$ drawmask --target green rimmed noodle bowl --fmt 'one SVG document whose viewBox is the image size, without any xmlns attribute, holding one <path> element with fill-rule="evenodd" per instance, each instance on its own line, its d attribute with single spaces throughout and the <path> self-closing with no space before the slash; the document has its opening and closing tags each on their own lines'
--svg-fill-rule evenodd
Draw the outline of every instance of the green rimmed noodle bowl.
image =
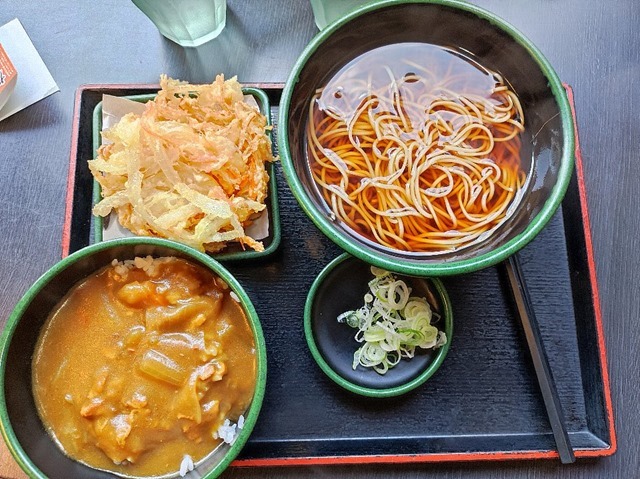
<svg viewBox="0 0 640 479">
<path fill-rule="evenodd" d="M 422 276 L 440 276 L 467 273 L 496 264 L 519 250 L 532 240 L 549 221 L 562 201 L 572 175 L 574 147 L 574 126 L 565 89 L 550 64 L 533 44 L 516 29 L 490 12 L 470 4 L 453 0 L 409 0 L 405 1 L 383 1 L 362 7 L 339 19 L 320 32 L 303 51 L 288 80 L 281 100 L 278 136 L 279 151 L 285 177 L 300 206 L 322 232 L 348 252 L 373 265 L 404 274 Z M 522 164 L 527 166 L 527 180 L 521 191 L 521 198 L 510 206 L 509 214 L 488 234 L 466 246 L 433 254 L 407 252 L 383 246 L 362 236 L 343 224 L 330 209 L 319 191 L 310 169 L 307 157 L 306 132 L 310 103 L 317 89 L 322 87 L 346 65 L 366 53 L 378 48 L 402 43 L 426 43 L 466 54 L 485 68 L 501 74 L 518 97 L 524 113 L 525 129 L 520 156 Z"/>
<path fill-rule="evenodd" d="M 256 423 L 262 404 L 266 383 L 266 348 L 260 321 L 249 297 L 237 280 L 219 263 L 207 255 L 179 243 L 162 239 L 137 237 L 120 239 L 91 245 L 61 260 L 40 277 L 19 301 L 10 315 L 0 338 L 0 429 L 12 455 L 29 477 L 43 479 L 49 477 L 98 478 L 113 478 L 113 474 L 91 468 L 64 455 L 45 430 L 37 411 L 32 392 L 31 359 L 42 327 L 50 312 L 76 283 L 108 265 L 115 259 L 119 261 L 147 256 L 158 257 L 174 256 L 204 267 L 222 278 L 236 295 L 244 311 L 253 334 L 256 352 L 256 383 L 250 406 L 244 414 L 244 425 L 231 445 L 223 443 L 195 466 L 196 476 L 211 479 L 219 476 L 240 452 Z M 163 477 L 179 477 L 178 472 Z M 181 464 L 175 464 L 177 472 Z"/>
<path fill-rule="evenodd" d="M 336 320 L 341 313 L 359 308 L 363 303 L 364 294 L 368 292 L 368 283 L 373 277 L 370 265 L 346 253 L 328 264 L 314 281 L 306 299 L 304 314 L 304 328 L 306 341 L 312 356 L 322 371 L 336 384 L 353 393 L 369 397 L 382 398 L 405 394 L 420 386 L 433 376 L 443 363 L 453 341 L 453 316 L 449 297 L 441 281 L 436 278 L 425 278 L 397 276 L 412 288 L 412 296 L 425 297 L 439 317 L 432 320 L 432 324 L 445 333 L 447 340 L 445 344 L 435 349 L 417 349 L 412 359 L 401 359 L 397 365 L 381 375 L 372 369 L 360 366 L 353 368 L 354 352 L 362 344 L 353 339 L 357 330 Z"/>
</svg>

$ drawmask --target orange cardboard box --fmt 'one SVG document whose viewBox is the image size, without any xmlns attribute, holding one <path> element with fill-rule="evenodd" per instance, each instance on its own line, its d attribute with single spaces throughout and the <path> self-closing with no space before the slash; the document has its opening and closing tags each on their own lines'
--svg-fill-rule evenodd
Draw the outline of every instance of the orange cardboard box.
<svg viewBox="0 0 640 479">
<path fill-rule="evenodd" d="M 15 85 L 17 81 L 17 71 L 0 43 L 0 110 L 2 108 L 15 88 Z"/>
</svg>

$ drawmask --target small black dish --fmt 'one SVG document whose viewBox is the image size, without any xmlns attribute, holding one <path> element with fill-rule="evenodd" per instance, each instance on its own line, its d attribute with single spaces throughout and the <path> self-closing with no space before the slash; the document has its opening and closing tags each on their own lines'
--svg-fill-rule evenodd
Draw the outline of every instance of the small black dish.
<svg viewBox="0 0 640 479">
<path fill-rule="evenodd" d="M 453 320 L 450 301 L 442 283 L 436 278 L 417 278 L 397 275 L 412 287 L 414 295 L 425 297 L 441 318 L 434 325 L 446 333 L 447 341 L 440 349 L 417 350 L 415 357 L 410 360 L 403 360 L 383 375 L 359 365 L 354 371 L 352 366 L 354 352 L 360 346 L 354 338 L 356 330 L 336 320 L 342 312 L 359 308 L 363 303 L 363 297 L 368 291 L 368 283 L 372 278 L 370 265 L 346 253 L 335 259 L 324 268 L 312 285 L 305 304 L 304 323 L 306 340 L 313 357 L 321 369 L 337 384 L 354 393 L 371 397 L 389 397 L 403 394 L 422 384 L 435 373 L 444 360 L 450 347 L 453 330 Z"/>
</svg>

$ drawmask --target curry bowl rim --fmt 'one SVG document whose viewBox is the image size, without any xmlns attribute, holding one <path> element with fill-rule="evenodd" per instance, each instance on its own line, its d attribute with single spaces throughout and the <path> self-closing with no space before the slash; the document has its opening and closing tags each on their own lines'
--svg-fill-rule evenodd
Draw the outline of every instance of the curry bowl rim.
<svg viewBox="0 0 640 479">
<path fill-rule="evenodd" d="M 96 243 L 81 249 L 61 259 L 43 273 L 27 290 L 18 301 L 8 317 L 0 338 L 0 432 L 11 454 L 23 471 L 33 478 L 46 479 L 46 474 L 40 470 L 21 445 L 11 422 L 6 400 L 5 381 L 8 354 L 14 334 L 26 310 L 51 281 L 55 280 L 60 273 L 79 260 L 98 252 L 120 246 L 128 247 L 141 246 L 161 247 L 175 250 L 201 266 L 206 268 L 222 278 L 238 296 L 252 330 L 256 352 L 256 384 L 251 403 L 245 415 L 244 427 L 219 462 L 211 466 L 202 477 L 206 479 L 213 479 L 223 472 L 239 453 L 249 437 L 257 421 L 264 398 L 267 372 L 266 345 L 260 321 L 252 301 L 242 286 L 226 267 L 208 255 L 186 245 L 168 239 L 147 237 L 129 237 Z M 43 427 L 42 433 L 55 443 Z M 86 464 L 76 461 L 90 469 Z M 75 285 L 69 285 L 69 290 Z"/>
</svg>

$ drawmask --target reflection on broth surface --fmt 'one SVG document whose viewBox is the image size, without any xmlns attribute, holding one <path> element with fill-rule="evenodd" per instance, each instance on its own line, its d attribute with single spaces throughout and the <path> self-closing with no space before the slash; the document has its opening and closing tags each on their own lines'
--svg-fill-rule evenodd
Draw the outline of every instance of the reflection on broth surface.
<svg viewBox="0 0 640 479">
<path fill-rule="evenodd" d="M 223 281 L 204 268 L 176 258 L 153 259 L 148 257 L 111 265 L 76 285 L 50 315 L 40 335 L 33 360 L 33 392 L 43 423 L 67 455 L 93 467 L 133 476 L 151 476 L 177 472 L 185 454 L 197 462 L 219 445 L 218 430 L 227 418 L 235 423 L 249 406 L 256 382 L 256 362 L 253 335 L 243 309 Z"/>
<path fill-rule="evenodd" d="M 351 61 L 318 90 L 311 100 L 306 135 L 309 164 L 319 195 L 323 199 L 331 217 L 343 224 L 350 231 L 383 248 L 426 254 L 434 254 L 461 248 L 483 239 L 512 214 L 523 192 L 529 166 L 521 163 L 521 146 L 525 120 L 519 99 L 502 76 L 483 67 L 464 52 L 424 43 L 400 43 L 377 48 Z"/>
</svg>

